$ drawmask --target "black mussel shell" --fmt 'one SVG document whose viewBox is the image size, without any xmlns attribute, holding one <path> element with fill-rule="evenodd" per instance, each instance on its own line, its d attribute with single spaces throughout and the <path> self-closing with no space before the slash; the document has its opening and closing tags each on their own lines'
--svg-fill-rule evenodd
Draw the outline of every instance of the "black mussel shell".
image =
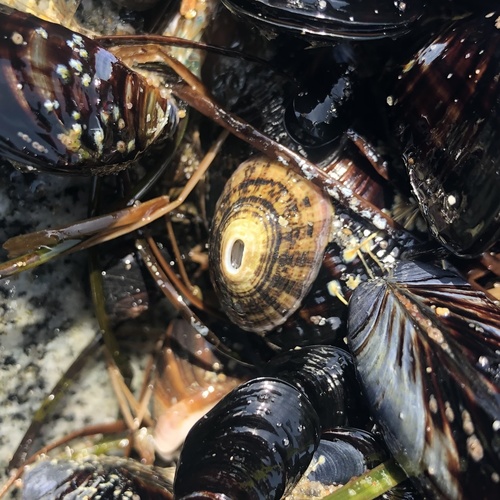
<svg viewBox="0 0 500 500">
<path fill-rule="evenodd" d="M 342 1 L 336 0 L 303 0 L 299 2 L 292 2 L 285 0 L 223 0 L 224 4 L 232 11 L 257 23 L 273 30 L 319 39 L 339 38 L 360 39 L 376 39 L 397 36 L 408 32 L 411 25 L 424 13 L 424 2 L 420 0 L 403 2 L 397 1 L 353 0 Z"/>
<path fill-rule="evenodd" d="M 318 464 L 308 475 L 309 480 L 321 482 L 323 484 L 346 484 L 352 477 L 360 475 L 379 464 L 388 458 L 388 453 L 377 439 L 367 431 L 353 428 L 343 428 L 341 429 L 333 429 L 322 434 L 320 443 L 314 455 Z"/>
<path fill-rule="evenodd" d="M 306 395 L 318 413 L 322 429 L 327 429 L 346 424 L 353 419 L 359 419 L 360 413 L 366 416 L 366 412 L 359 412 L 361 398 L 360 391 L 355 378 L 354 367 L 350 354 L 340 348 L 328 346 L 311 346 L 289 351 L 276 357 L 263 368 L 266 374 L 286 381 L 298 388 L 300 392 Z"/>
<path fill-rule="evenodd" d="M 355 290 L 350 303 L 349 330 L 348 340 L 360 379 L 374 418 L 381 426 L 388 447 L 408 475 L 416 478 L 416 483 L 427 492 L 448 498 L 497 498 L 499 489 L 500 453 L 500 309 L 481 292 L 475 290 L 452 272 L 424 264 L 407 262 L 398 264 L 391 277 L 362 284 Z"/>
<path fill-rule="evenodd" d="M 156 500 L 172 499 L 172 483 L 165 478 L 161 470 L 150 466 L 143 465 L 135 461 L 116 457 L 95 457 L 81 462 L 73 460 L 46 460 L 39 463 L 25 473 L 24 477 L 23 500 L 43 500 L 47 499 L 58 500 L 79 498 L 109 500 L 120 498 L 140 498 Z"/>
<path fill-rule="evenodd" d="M 174 491 L 177 498 L 200 494 L 225 495 L 236 499 L 280 498 L 295 484 L 306 469 L 320 440 L 320 428 L 319 419 L 310 402 L 297 389 L 285 382 L 270 378 L 258 378 L 240 386 L 227 396 L 197 423 L 191 430 L 182 449 L 174 483 Z"/>
<path fill-rule="evenodd" d="M 404 155 L 412 187 L 432 233 L 444 246 L 460 256 L 474 256 L 489 248 L 500 236 L 500 84 L 497 77 L 500 72 L 500 32 L 496 26 L 498 14 L 490 14 L 459 21 L 440 34 L 417 53 L 406 65 L 400 74 L 392 96 L 388 100 L 397 124 L 396 131 L 404 150 Z"/>
<path fill-rule="evenodd" d="M 141 266 L 141 261 L 134 255 L 121 239 L 118 245 L 108 245 L 100 254 L 103 272 L 103 290 L 106 311 L 111 324 L 115 325 L 125 320 L 138 318 L 149 309 L 150 303 L 155 296 L 155 286 L 149 286 L 148 277 Z"/>
<path fill-rule="evenodd" d="M 307 75 L 300 88 L 287 107 L 284 116 L 284 124 L 290 137 L 297 143 L 306 148 L 320 148 L 338 139 L 351 124 L 355 113 L 355 99 L 357 95 L 359 78 L 354 65 L 355 56 L 351 44 L 346 43 L 333 47 L 307 51 L 308 60 L 301 64 L 302 75 Z"/>
<path fill-rule="evenodd" d="M 294 489 L 291 496 L 292 499 L 315 498 L 323 498 L 337 487 L 379 465 L 389 459 L 389 454 L 380 436 L 366 430 L 348 427 L 330 429 L 322 434 L 320 443 L 314 454 L 311 464 L 299 483 Z M 387 492 L 379 498 L 413 500 L 422 498 L 421 494 L 415 489 L 408 479 L 401 483 Z"/>
</svg>

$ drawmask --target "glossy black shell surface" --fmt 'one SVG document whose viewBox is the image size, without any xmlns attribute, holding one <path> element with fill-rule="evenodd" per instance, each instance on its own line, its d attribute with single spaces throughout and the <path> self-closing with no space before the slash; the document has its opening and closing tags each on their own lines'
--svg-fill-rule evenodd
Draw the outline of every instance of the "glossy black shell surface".
<svg viewBox="0 0 500 500">
<path fill-rule="evenodd" d="M 280 498 L 295 484 L 306 469 L 320 440 L 320 426 L 319 419 L 310 402 L 297 389 L 285 382 L 271 378 L 256 378 L 242 385 L 233 391 L 196 423 L 188 435 L 181 453 L 174 483 L 174 491 L 177 498 L 208 492 L 212 494 L 223 494 L 236 499 Z"/>
<path fill-rule="evenodd" d="M 333 428 L 323 433 L 317 450 L 314 456 L 317 461 L 317 466 L 313 468 L 309 475 L 310 481 L 319 481 L 324 484 L 346 484 L 352 477 L 360 475 L 387 459 L 387 452 L 372 434 L 361 429 L 344 427 L 342 428 Z"/>
<path fill-rule="evenodd" d="M 342 1 L 336 0 L 302 0 L 298 2 L 283 0 L 223 0 L 227 7 L 234 12 L 272 30 L 296 34 L 305 37 L 310 37 L 322 40 L 331 38 L 368 39 L 374 39 L 398 36 L 409 31 L 411 24 L 417 20 L 424 12 L 424 2 L 419 0 L 404 2 L 397 1 L 353 0 Z"/>
<path fill-rule="evenodd" d="M 473 256 L 487 249 L 500 237 L 500 115 L 500 32 L 496 24 L 498 15 L 492 13 L 456 22 L 426 45 L 402 69 L 393 94 L 388 100 L 397 124 L 396 133 L 403 147 L 405 160 L 412 187 L 432 233 L 441 243 L 458 255 Z"/>
<path fill-rule="evenodd" d="M 309 399 L 319 416 L 322 429 L 328 429 L 345 424 L 360 412 L 359 403 L 361 398 L 355 376 L 352 358 L 349 353 L 339 348 L 330 346 L 310 346 L 299 349 L 291 350 L 279 355 L 266 365 L 264 369 L 267 374 L 288 382 L 296 387 Z"/>
</svg>

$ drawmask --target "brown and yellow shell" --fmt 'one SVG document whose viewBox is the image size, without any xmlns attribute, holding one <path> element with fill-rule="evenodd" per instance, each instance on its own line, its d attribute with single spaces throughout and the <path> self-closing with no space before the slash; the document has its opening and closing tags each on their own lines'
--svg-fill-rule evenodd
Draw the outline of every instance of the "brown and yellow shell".
<svg viewBox="0 0 500 500">
<path fill-rule="evenodd" d="M 262 333 L 281 325 L 299 306 L 319 271 L 324 251 L 330 237 L 333 208 L 328 197 L 318 188 L 291 169 L 265 158 L 254 158 L 242 164 L 228 181 L 216 207 L 209 250 L 210 274 L 223 310 L 234 323 L 246 330 Z"/>
</svg>

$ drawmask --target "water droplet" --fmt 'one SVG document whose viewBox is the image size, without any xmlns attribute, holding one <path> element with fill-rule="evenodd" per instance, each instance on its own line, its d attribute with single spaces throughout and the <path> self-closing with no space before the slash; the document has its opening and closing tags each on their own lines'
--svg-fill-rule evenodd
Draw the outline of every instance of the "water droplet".
<svg viewBox="0 0 500 500">
<path fill-rule="evenodd" d="M 485 368 L 487 368 L 489 364 L 489 361 L 487 357 L 485 356 L 480 356 L 478 360 L 480 367 Z"/>
<path fill-rule="evenodd" d="M 317 3 L 317 8 L 319 11 L 323 11 L 327 8 L 327 4 L 326 0 L 318 0 Z"/>
</svg>

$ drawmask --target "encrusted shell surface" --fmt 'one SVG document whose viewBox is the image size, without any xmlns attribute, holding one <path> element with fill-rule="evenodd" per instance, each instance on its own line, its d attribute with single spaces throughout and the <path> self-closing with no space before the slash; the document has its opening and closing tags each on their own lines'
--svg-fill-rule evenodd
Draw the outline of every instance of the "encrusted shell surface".
<svg viewBox="0 0 500 500">
<path fill-rule="evenodd" d="M 308 291 L 320 268 L 324 251 L 330 236 L 333 208 L 328 198 L 318 188 L 289 168 L 264 158 L 257 158 L 242 164 L 228 181 L 217 205 L 213 223 L 209 254 L 211 277 L 223 309 L 232 321 L 245 330 L 265 333 L 283 323 L 298 307 Z"/>
<path fill-rule="evenodd" d="M 172 484 L 163 470 L 159 468 L 145 465 L 135 461 L 118 457 L 89 456 L 82 460 L 42 460 L 28 470 L 24 478 L 23 500 L 37 500 L 50 499 L 54 500 L 83 499 L 93 500 L 111 498 L 145 498 L 161 500 L 172 499 Z"/>
<path fill-rule="evenodd" d="M 54 173 L 91 174 L 113 172 L 135 159 L 154 141 L 161 135 L 169 135 L 175 131 L 178 121 L 176 104 L 162 89 L 150 86 L 145 78 L 131 70 L 112 54 L 90 39 L 63 27 L 0 5 L 0 108 L 2 112 L 0 119 L 0 152 L 4 158 Z"/>
</svg>

